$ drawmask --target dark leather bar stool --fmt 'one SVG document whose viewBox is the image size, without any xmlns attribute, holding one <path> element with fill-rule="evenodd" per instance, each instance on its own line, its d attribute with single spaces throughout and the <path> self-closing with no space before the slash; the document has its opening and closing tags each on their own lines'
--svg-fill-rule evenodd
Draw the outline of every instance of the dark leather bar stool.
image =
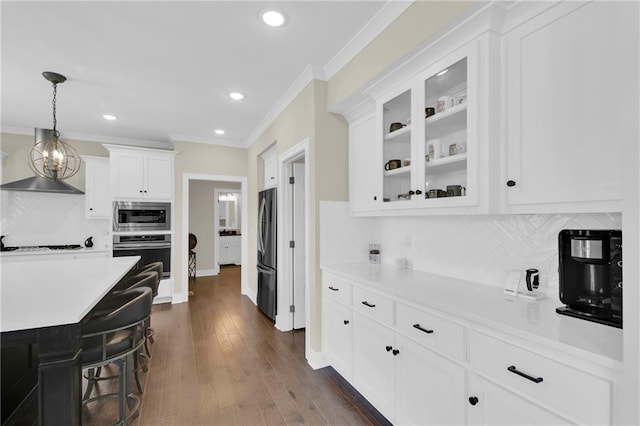
<svg viewBox="0 0 640 426">
<path fill-rule="evenodd" d="M 83 398 L 84 405 L 105 397 L 119 397 L 119 425 L 126 425 L 127 421 L 138 416 L 139 400 L 131 391 L 129 372 L 131 359 L 144 343 L 145 339 L 145 323 L 151 313 L 152 299 L 152 290 L 147 287 L 141 287 L 118 293 L 111 300 L 116 307 L 111 311 L 103 315 L 93 315 L 82 327 L 82 369 L 89 369 L 91 377 L 95 369 L 114 363 L 118 368 L 119 392 L 90 397 L 94 386 L 94 381 L 90 380 Z M 130 409 L 130 413 L 127 417 L 127 404 Z"/>
</svg>

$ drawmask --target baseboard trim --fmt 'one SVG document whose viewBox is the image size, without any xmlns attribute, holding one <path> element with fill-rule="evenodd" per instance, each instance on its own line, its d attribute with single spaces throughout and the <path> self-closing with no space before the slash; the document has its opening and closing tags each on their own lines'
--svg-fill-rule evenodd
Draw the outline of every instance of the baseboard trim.
<svg viewBox="0 0 640 426">
<path fill-rule="evenodd" d="M 158 296 L 153 299 L 153 304 L 158 304 L 173 303 L 173 297 L 169 296 Z"/>
<path fill-rule="evenodd" d="M 329 364 L 324 356 L 322 352 L 317 352 L 310 348 L 307 348 L 305 355 L 307 361 L 310 366 L 315 370 L 327 367 Z"/>
<path fill-rule="evenodd" d="M 207 276 L 211 276 L 218 275 L 218 272 L 214 269 L 209 269 L 205 270 L 197 270 L 196 273 L 196 278 L 201 277 Z"/>
<path fill-rule="evenodd" d="M 172 304 L 183 303 L 187 302 L 188 300 L 188 295 L 186 294 L 174 294 L 174 295 L 171 301 Z"/>
<path fill-rule="evenodd" d="M 245 293 L 242 293 L 246 296 L 257 306 L 257 297 L 256 292 L 249 288 L 248 287 Z"/>
</svg>

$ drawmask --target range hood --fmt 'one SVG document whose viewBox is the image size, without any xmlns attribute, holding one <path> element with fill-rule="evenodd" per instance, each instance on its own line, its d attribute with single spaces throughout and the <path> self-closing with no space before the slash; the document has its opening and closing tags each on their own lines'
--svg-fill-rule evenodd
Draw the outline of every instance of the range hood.
<svg viewBox="0 0 640 426">
<path fill-rule="evenodd" d="M 54 193 L 75 194 L 84 194 L 83 192 L 72 186 L 59 180 L 53 180 L 38 176 L 34 176 L 28 178 L 4 184 L 0 186 L 0 189 L 5 190 L 19 191 L 40 192 Z M 52 130 L 48 129 L 43 129 L 35 128 L 35 143 L 49 136 Z"/>
</svg>

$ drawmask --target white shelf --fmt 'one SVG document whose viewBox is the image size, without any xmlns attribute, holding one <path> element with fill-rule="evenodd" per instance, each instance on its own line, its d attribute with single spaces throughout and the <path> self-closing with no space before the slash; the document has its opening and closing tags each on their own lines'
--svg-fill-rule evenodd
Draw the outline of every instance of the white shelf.
<svg viewBox="0 0 640 426">
<path fill-rule="evenodd" d="M 384 172 L 384 176 L 386 177 L 399 175 L 409 173 L 411 172 L 411 166 L 409 165 L 410 166 L 406 166 Z"/>
<path fill-rule="evenodd" d="M 384 141 L 410 141 L 411 126 L 406 126 L 398 130 L 388 133 L 384 135 Z"/>
<path fill-rule="evenodd" d="M 467 126 L 466 120 L 467 118 L 467 103 L 457 105 L 445 111 L 426 118 L 425 121 L 425 125 L 426 133 L 430 139 L 435 138 L 458 131 L 466 130 Z"/>
<path fill-rule="evenodd" d="M 462 170 L 466 169 L 467 153 L 464 153 L 445 157 L 439 159 L 435 159 L 425 162 L 426 170 L 427 175 L 432 174 L 439 174 Z"/>
</svg>

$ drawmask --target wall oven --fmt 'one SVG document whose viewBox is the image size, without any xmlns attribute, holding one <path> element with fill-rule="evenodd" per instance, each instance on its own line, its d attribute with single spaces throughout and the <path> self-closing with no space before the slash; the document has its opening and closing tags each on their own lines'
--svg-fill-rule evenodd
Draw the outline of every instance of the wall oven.
<svg viewBox="0 0 640 426">
<path fill-rule="evenodd" d="M 143 202 L 115 201 L 113 204 L 113 231 L 119 232 L 128 231 L 140 232 L 155 231 L 169 231 L 171 228 L 171 204 L 159 202 Z"/>
<path fill-rule="evenodd" d="M 113 235 L 113 257 L 132 256 L 140 256 L 139 266 L 158 261 L 163 262 L 163 272 L 162 277 L 166 278 L 170 277 L 171 259 L 171 234 L 159 234 L 145 235 L 142 234 L 138 235 Z"/>
</svg>

